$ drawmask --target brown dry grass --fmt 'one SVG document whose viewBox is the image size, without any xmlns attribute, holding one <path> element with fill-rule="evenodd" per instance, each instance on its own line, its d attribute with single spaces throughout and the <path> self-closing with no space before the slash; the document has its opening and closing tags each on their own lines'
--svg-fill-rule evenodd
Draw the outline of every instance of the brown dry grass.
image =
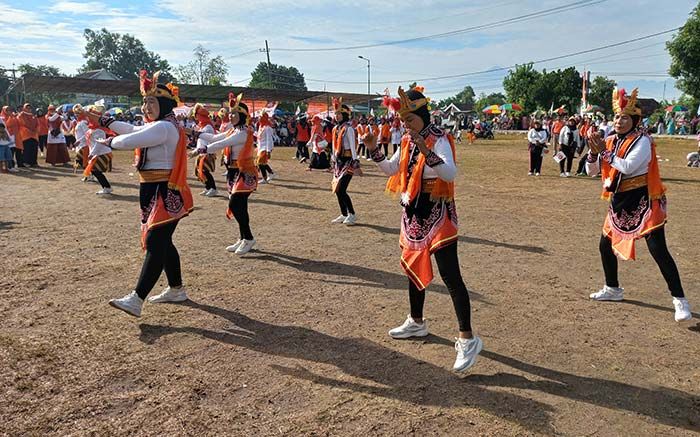
<svg viewBox="0 0 700 437">
<path fill-rule="evenodd" d="M 663 280 L 643 244 L 638 247 L 639 261 L 621 264 L 621 280 L 628 291 L 626 303 L 590 303 L 586 295 L 600 286 L 603 278 L 596 245 L 606 205 L 598 200 L 600 181 L 583 178 L 561 180 L 548 156 L 542 178 L 526 178 L 526 149 L 520 137 L 460 147 L 457 203 L 461 222 L 460 255 L 463 275 L 473 294 L 473 321 L 487 348 L 476 365 L 465 377 L 450 372 L 456 323 L 449 296 L 439 280 L 429 288 L 426 310 L 433 334 L 424 341 L 392 341 L 385 332 L 403 320 L 407 311 L 406 280 L 399 267 L 397 240 L 399 207 L 382 194 L 384 180 L 371 163 L 363 163 L 367 176 L 353 179 L 351 190 L 361 224 L 352 229 L 328 224 L 338 212 L 326 172 L 307 173 L 291 159 L 292 149 L 276 149 L 272 163 L 280 178 L 254 195 L 250 209 L 259 250 L 241 259 L 222 250 L 236 237 L 235 225 L 224 220 L 225 199 L 196 198 L 197 210 L 180 224 L 175 236 L 192 302 L 181 305 L 147 305 L 139 321 L 109 307 L 106 300 L 132 290 L 143 257 L 138 244 L 137 184 L 128 167 L 129 155 L 117 154 L 116 171 L 109 175 L 116 190 L 111 200 L 94 196 L 95 184 L 82 184 L 68 169 L 44 167 L 21 176 L 0 175 L 1 315 L 0 358 L 0 434 L 9 435 L 468 435 L 689 435 L 700 430 L 700 324 L 677 326 Z M 700 309 L 697 232 L 699 170 L 684 167 L 684 153 L 695 148 L 693 142 L 661 141 L 670 202 L 669 244 L 692 302 Z"/>
</svg>

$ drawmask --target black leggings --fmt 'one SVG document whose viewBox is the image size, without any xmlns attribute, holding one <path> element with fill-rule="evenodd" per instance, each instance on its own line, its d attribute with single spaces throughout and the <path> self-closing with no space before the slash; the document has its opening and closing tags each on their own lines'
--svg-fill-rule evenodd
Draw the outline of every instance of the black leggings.
<svg viewBox="0 0 700 437">
<path fill-rule="evenodd" d="M 302 141 L 298 141 L 297 144 L 297 150 L 296 155 L 297 159 L 300 159 L 309 158 L 309 152 L 307 147 L 307 143 Z"/>
<path fill-rule="evenodd" d="M 267 179 L 267 174 L 274 174 L 274 172 L 271 167 L 267 164 L 262 164 L 258 166 L 258 167 L 261 173 L 263 179 Z"/>
<path fill-rule="evenodd" d="M 177 288 L 182 286 L 182 280 L 179 254 L 172 241 L 172 237 L 178 222 L 176 221 L 158 227 L 149 231 L 146 236 L 146 252 L 141 271 L 135 290 L 138 295 L 141 299 L 145 299 L 157 282 L 164 269 L 170 287 Z"/>
<path fill-rule="evenodd" d="M 103 188 L 111 188 L 111 186 L 109 182 L 105 176 L 103 172 L 99 171 L 100 170 L 93 169 L 91 174 L 95 177 Z"/>
<path fill-rule="evenodd" d="M 542 154 L 543 150 L 543 146 L 536 146 L 532 145 L 530 149 L 530 173 L 540 173 L 543 159 Z"/>
<path fill-rule="evenodd" d="M 364 156 L 366 152 L 366 147 L 364 143 L 360 143 L 357 149 L 357 155 L 362 156 Z"/>
<path fill-rule="evenodd" d="M 449 291 L 458 320 L 460 332 L 467 332 L 471 331 L 470 301 L 468 291 L 462 279 L 458 258 L 457 247 L 456 243 L 440 249 L 434 253 L 435 260 L 437 264 L 441 277 Z M 422 319 L 426 290 L 420 290 L 413 282 L 409 280 L 409 296 L 411 317 Z"/>
<path fill-rule="evenodd" d="M 248 198 L 251 193 L 235 193 L 230 196 L 229 203 L 229 209 L 233 214 L 239 225 L 240 239 L 250 240 L 254 239 L 250 226 L 250 220 L 248 210 Z"/>
<path fill-rule="evenodd" d="M 565 154 L 566 158 L 559 162 L 560 168 L 560 172 L 562 173 L 571 171 L 574 159 L 576 148 L 572 146 L 567 146 L 561 145 L 561 151 Z M 566 165 L 566 171 L 565 168 L 565 163 Z"/>
<path fill-rule="evenodd" d="M 355 211 L 353 207 L 352 201 L 350 197 L 347 192 L 347 189 L 353 175 L 351 174 L 345 174 L 339 181 L 336 190 L 336 194 L 341 212 L 342 216 L 347 216 L 349 212 L 349 214 L 355 214 Z"/>
<path fill-rule="evenodd" d="M 23 150 L 18 148 L 13 148 L 15 161 L 17 167 L 24 167 L 23 154 Z"/>
<path fill-rule="evenodd" d="M 677 267 L 668 249 L 665 238 L 665 227 L 661 227 L 647 235 L 645 239 L 650 253 L 656 262 L 663 276 L 666 281 L 670 292 L 673 297 L 681 298 L 685 296 Z M 619 287 L 618 272 L 618 260 L 613 251 L 611 240 L 602 234 L 600 241 L 599 247 L 605 275 L 605 281 L 607 286 L 612 287 Z"/>
<path fill-rule="evenodd" d="M 212 189 L 216 190 L 216 185 L 215 180 L 212 174 L 212 173 L 207 170 L 203 170 L 203 174 L 205 178 L 205 189 L 209 190 Z"/>
</svg>

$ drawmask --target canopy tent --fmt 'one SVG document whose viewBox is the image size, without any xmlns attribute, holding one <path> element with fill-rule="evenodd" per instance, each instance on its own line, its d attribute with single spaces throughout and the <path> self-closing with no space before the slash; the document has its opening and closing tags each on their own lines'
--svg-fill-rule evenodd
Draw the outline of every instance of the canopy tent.
<svg viewBox="0 0 700 437">
<path fill-rule="evenodd" d="M 327 105 L 331 103 L 333 97 L 342 97 L 344 103 L 351 104 L 366 102 L 370 99 L 380 99 L 380 95 L 373 95 L 302 90 L 292 89 L 267 89 L 227 86 L 178 84 L 181 100 L 189 103 L 200 102 L 218 103 L 227 102 L 230 91 L 236 94 L 243 93 L 245 100 L 271 102 L 303 102 Z M 140 97 L 139 84 L 137 80 L 105 80 L 74 77 L 42 76 L 26 74 L 21 77 L 7 90 L 6 94 L 15 93 L 22 94 L 40 92 L 63 94 L 91 94 L 103 96 L 117 96 Z"/>
</svg>

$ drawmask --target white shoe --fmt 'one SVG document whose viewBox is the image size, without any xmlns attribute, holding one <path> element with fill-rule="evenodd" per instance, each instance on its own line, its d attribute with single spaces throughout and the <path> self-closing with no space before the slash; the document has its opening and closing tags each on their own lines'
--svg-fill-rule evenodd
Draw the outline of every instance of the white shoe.
<svg viewBox="0 0 700 437">
<path fill-rule="evenodd" d="M 567 173 L 562 172 L 561 174 L 560 172 L 560 177 L 563 178 L 567 177 L 566 174 Z"/>
<path fill-rule="evenodd" d="M 590 299 L 598 301 L 622 301 L 624 289 L 620 287 L 610 287 L 605 285 L 603 289 L 589 295 Z"/>
<path fill-rule="evenodd" d="M 109 302 L 110 305 L 127 313 L 131 315 L 136 317 L 140 317 L 142 308 L 144 301 L 137 295 L 135 291 L 132 291 L 131 293 L 121 298 L 117 299 L 111 299 Z"/>
<path fill-rule="evenodd" d="M 349 214 L 345 220 L 344 219 L 343 224 L 350 226 L 355 224 L 356 222 L 356 218 L 355 214 Z"/>
<path fill-rule="evenodd" d="M 208 190 L 206 194 L 204 195 L 207 197 L 216 197 L 218 196 L 218 192 L 217 190 L 212 188 L 213 189 Z"/>
<path fill-rule="evenodd" d="M 483 348 L 483 341 L 477 336 L 475 336 L 471 339 L 462 339 L 460 338 L 456 339 L 455 348 L 457 355 L 453 368 L 456 371 L 463 371 L 468 369 L 474 365 L 478 355 Z"/>
<path fill-rule="evenodd" d="M 261 184 L 266 184 L 268 183 L 266 179 L 261 178 L 261 179 L 258 180 L 258 183 Z"/>
<path fill-rule="evenodd" d="M 539 174 L 541 173 L 537 172 L 536 171 L 535 176 L 539 177 L 541 175 Z"/>
<path fill-rule="evenodd" d="M 344 223 L 344 221 L 349 217 L 347 216 L 341 215 L 331 221 L 331 223 L 335 224 Z"/>
<path fill-rule="evenodd" d="M 15 167 L 11 168 L 10 169 L 9 167 L 8 172 L 14 173 L 18 173 L 19 171 L 19 169 Z"/>
<path fill-rule="evenodd" d="M 243 255 L 249 252 L 253 247 L 256 243 L 256 239 L 250 240 L 244 240 L 246 239 L 242 240 L 242 244 L 239 246 L 235 252 L 235 254 L 239 255 Z"/>
<path fill-rule="evenodd" d="M 424 319 L 421 324 L 415 322 L 413 318 L 409 315 L 405 321 L 401 326 L 394 328 L 389 331 L 390 336 L 395 339 L 403 339 L 413 337 L 424 337 L 428 335 L 427 323 Z"/>
<path fill-rule="evenodd" d="M 173 288 L 168 286 L 163 292 L 155 296 L 149 297 L 147 300 L 151 303 L 181 302 L 188 300 L 188 296 L 187 295 L 184 287 L 177 288 Z"/>
<path fill-rule="evenodd" d="M 675 308 L 675 321 L 680 322 L 687 321 L 692 319 L 692 315 L 691 311 L 690 306 L 686 298 L 679 298 L 673 297 L 673 304 Z"/>
<path fill-rule="evenodd" d="M 565 177 L 567 177 L 567 178 L 571 176 L 570 172 L 565 172 Z"/>
<path fill-rule="evenodd" d="M 269 182 L 273 180 L 274 176 L 274 174 L 268 174 L 267 178 L 266 179 L 267 182 Z"/>
<path fill-rule="evenodd" d="M 533 172 L 528 172 L 528 176 L 533 176 Z"/>
<path fill-rule="evenodd" d="M 234 244 L 227 247 L 226 249 L 228 252 L 232 252 L 235 253 L 239 247 L 243 244 L 243 240 L 241 239 L 234 243 Z"/>
<path fill-rule="evenodd" d="M 199 193 L 199 195 L 203 196 L 207 196 L 206 195 L 209 191 L 208 189 L 204 189 L 203 191 Z"/>
<path fill-rule="evenodd" d="M 104 188 L 99 191 L 95 193 L 98 195 L 112 194 L 113 191 L 112 188 Z"/>
</svg>

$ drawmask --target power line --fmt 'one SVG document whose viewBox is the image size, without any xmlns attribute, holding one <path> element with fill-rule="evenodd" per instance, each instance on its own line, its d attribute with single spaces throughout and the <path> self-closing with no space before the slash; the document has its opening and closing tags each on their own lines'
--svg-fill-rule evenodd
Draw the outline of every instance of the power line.
<svg viewBox="0 0 700 437">
<path fill-rule="evenodd" d="M 517 23 L 569 11 L 602 3 L 609 0 L 580 0 L 576 2 L 523 15 L 476 26 L 469 27 L 447 32 L 406 39 L 369 44 L 342 47 L 320 48 L 271 48 L 270 50 L 276 51 L 299 52 L 308 52 L 339 51 L 361 49 L 423 41 L 468 33 L 503 25 Z"/>
</svg>

